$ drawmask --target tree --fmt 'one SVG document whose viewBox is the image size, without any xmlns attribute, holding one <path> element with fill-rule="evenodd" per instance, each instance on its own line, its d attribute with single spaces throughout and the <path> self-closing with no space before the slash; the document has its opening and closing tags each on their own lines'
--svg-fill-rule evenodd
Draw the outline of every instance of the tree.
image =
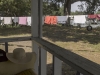
<svg viewBox="0 0 100 75">
<path fill-rule="evenodd" d="M 43 15 L 61 15 L 60 9 L 61 9 L 59 4 L 58 4 L 52 1 L 50 2 L 45 1 L 47 2 L 44 1 L 43 4 Z"/>
<path fill-rule="evenodd" d="M 100 14 L 100 9 L 99 9 L 96 14 Z"/>
<path fill-rule="evenodd" d="M 85 10 L 84 13 L 87 14 L 94 14 L 100 5 L 100 0 L 91 0 L 89 1 L 85 1 L 85 4 L 83 4 L 83 3 L 78 6 L 80 10 Z M 85 5 L 86 9 L 83 8 L 83 5 Z"/>
<path fill-rule="evenodd" d="M 80 11 L 75 10 L 77 11 L 73 12 L 71 12 L 71 15 L 84 15 L 84 12 Z"/>
<path fill-rule="evenodd" d="M 31 10 L 31 6 L 30 3 L 31 5 L 31 0 L 1 0 L 0 5 L 0 9 L 4 16 L 26 16 L 30 15 Z"/>
</svg>

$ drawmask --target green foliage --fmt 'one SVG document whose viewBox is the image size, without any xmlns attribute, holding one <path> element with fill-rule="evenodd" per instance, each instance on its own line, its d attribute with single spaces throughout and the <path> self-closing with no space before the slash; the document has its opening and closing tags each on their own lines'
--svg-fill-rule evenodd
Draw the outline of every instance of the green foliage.
<svg viewBox="0 0 100 75">
<path fill-rule="evenodd" d="M 0 0 L 0 15 L 7 16 L 30 16 L 31 14 L 31 0 Z M 43 0 L 43 15 L 65 15 L 63 14 L 64 12 L 64 8 L 67 8 L 65 7 L 60 7 L 60 3 L 61 4 L 65 5 L 63 4 L 66 3 L 67 0 L 65 0 L 65 3 L 64 0 Z M 89 13 L 93 13 L 95 9 L 96 11 L 98 5 L 99 7 L 100 4 L 100 0 L 85 0 L 87 4 L 86 7 L 86 12 L 83 13 L 82 11 L 80 12 L 78 11 L 70 13 L 73 14 L 80 14 Z M 81 6 L 82 8 L 82 5 Z"/>
<path fill-rule="evenodd" d="M 74 11 L 76 12 L 71 12 L 71 15 L 85 15 L 85 13 L 81 11 Z"/>
<path fill-rule="evenodd" d="M 100 11 L 99 11 L 95 14 L 100 14 Z"/>
<path fill-rule="evenodd" d="M 0 3 L 0 14 L 3 16 L 30 16 L 31 14 L 31 0 L 1 0 Z M 49 0 L 43 2 L 43 14 L 46 15 L 61 15 L 62 12 L 60 8 L 59 3 L 58 5 L 55 1 L 54 3 L 54 0 L 50 2 L 47 1 Z M 60 0 L 57 1 L 59 2 Z"/>
<path fill-rule="evenodd" d="M 60 10 L 63 8 L 60 8 L 59 4 L 52 2 L 47 3 L 49 2 L 43 2 L 43 15 L 61 15 L 62 11 Z"/>
<path fill-rule="evenodd" d="M 86 14 L 94 14 L 100 5 L 100 0 L 86 0 L 84 6 L 85 4 L 86 10 L 83 12 Z M 80 10 L 85 10 L 83 8 L 83 4 L 81 4 L 80 6 L 79 4 Z"/>
<path fill-rule="evenodd" d="M 0 3 L 0 11 L 2 12 L 3 16 L 26 16 L 30 15 L 31 7 L 30 3 L 32 2 L 29 0 L 1 0 Z"/>
</svg>

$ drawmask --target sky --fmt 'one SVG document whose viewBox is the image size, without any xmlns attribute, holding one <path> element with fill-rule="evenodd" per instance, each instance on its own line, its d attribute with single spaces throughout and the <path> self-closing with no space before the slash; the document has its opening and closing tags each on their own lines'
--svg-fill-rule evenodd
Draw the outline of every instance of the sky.
<svg viewBox="0 0 100 75">
<path fill-rule="evenodd" d="M 77 2 L 76 2 L 72 4 L 71 5 L 71 11 L 73 11 L 73 12 L 80 9 L 78 9 L 78 5 L 82 4 L 81 3 L 80 1 L 79 1 Z"/>
<path fill-rule="evenodd" d="M 80 10 L 78 9 L 78 5 L 79 5 L 82 3 L 79 1 L 77 2 L 76 2 L 72 4 L 71 5 L 71 11 L 74 12 L 77 10 Z M 97 9 L 95 13 L 99 10 Z M 81 2 L 83 3 L 84 3 L 86 2 Z M 85 9 L 85 6 L 84 7 Z M 99 6 L 99 8 L 100 8 L 100 7 Z"/>
</svg>

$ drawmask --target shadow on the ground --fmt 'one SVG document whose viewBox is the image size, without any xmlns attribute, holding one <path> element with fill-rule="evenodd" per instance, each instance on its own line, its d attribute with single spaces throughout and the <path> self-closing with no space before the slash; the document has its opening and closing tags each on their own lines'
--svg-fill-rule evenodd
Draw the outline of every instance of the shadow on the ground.
<svg viewBox="0 0 100 75">
<path fill-rule="evenodd" d="M 87 31 L 86 28 L 82 28 L 78 29 L 77 27 L 73 27 L 59 26 L 44 26 L 43 29 L 43 37 L 46 37 L 55 42 L 57 41 L 66 42 L 74 41 L 75 42 L 81 41 L 88 42 L 92 44 L 96 44 L 100 43 L 100 28 L 95 28 L 91 31 Z"/>
<path fill-rule="evenodd" d="M 5 36 L 17 35 L 26 34 L 30 34 L 31 32 L 31 27 L 29 26 L 21 26 L 23 27 L 19 26 L 17 27 L 0 27 L 0 36 L 4 36 L 7 37 Z"/>
<path fill-rule="evenodd" d="M 77 27 L 73 27 L 59 26 L 50 26 L 44 25 L 43 28 L 43 32 L 42 30 L 43 36 L 44 37 L 46 37 L 55 42 L 57 41 L 66 42 L 74 41 L 75 42 L 81 41 L 88 42 L 92 44 L 96 44 L 100 43 L 100 28 L 95 28 L 91 31 L 87 31 L 86 28 L 84 28 L 78 29 Z M 23 34 L 21 35 L 25 34 L 23 35 L 27 34 L 31 34 L 31 27 L 29 26 L 21 26 L 23 27 L 18 26 L 20 27 L 15 27 L 11 28 L 13 27 L 9 27 L 5 28 L 5 27 L 0 28 L 0 36 L 6 36 L 4 37 L 9 36 L 15 35 L 19 35 Z"/>
<path fill-rule="evenodd" d="M 12 46 L 23 47 L 27 47 L 32 48 L 32 46 L 28 46 L 20 45 L 12 44 L 8 44 L 8 46 Z M 5 45 L 5 43 L 0 43 L 0 45 L 6 46 Z"/>
</svg>

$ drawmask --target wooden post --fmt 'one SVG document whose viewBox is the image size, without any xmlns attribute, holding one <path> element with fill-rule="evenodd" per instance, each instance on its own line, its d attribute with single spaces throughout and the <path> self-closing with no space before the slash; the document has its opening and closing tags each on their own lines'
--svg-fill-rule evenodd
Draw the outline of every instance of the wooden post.
<svg viewBox="0 0 100 75">
<path fill-rule="evenodd" d="M 5 50 L 8 54 L 8 42 L 5 42 Z"/>
<path fill-rule="evenodd" d="M 62 61 L 56 57 L 54 55 L 53 57 L 53 75 L 62 75 Z"/>
<path fill-rule="evenodd" d="M 32 33 L 32 37 L 37 37 L 42 38 L 42 0 L 32 0 L 31 5 L 31 7 L 32 21 L 31 29 Z M 37 59 L 35 64 L 35 68 L 34 66 L 36 74 L 39 75 L 47 75 L 46 72 L 46 64 L 47 52 L 43 49 L 39 47 L 36 43 L 35 44 L 33 40 L 32 43 L 32 51 L 34 51 L 37 55 Z"/>
<path fill-rule="evenodd" d="M 40 54 L 39 53 L 40 57 L 39 60 L 40 58 L 39 65 L 39 72 L 40 74 L 38 75 L 47 75 L 47 73 L 45 72 L 47 72 L 46 68 L 47 56 L 47 51 L 40 47 L 39 50 L 40 48 L 39 52 Z M 38 3 L 38 13 L 39 23 L 38 21 L 39 25 L 39 38 L 42 38 L 42 28 L 43 24 L 42 26 L 43 22 L 42 23 L 43 19 L 42 21 L 43 17 L 43 0 L 39 0 Z"/>
<path fill-rule="evenodd" d="M 32 24 L 31 25 L 31 29 L 32 37 L 38 37 L 39 36 L 38 31 L 38 0 L 31 0 L 31 20 Z M 33 51 L 37 54 L 37 58 L 34 66 L 35 72 L 37 75 L 38 75 L 38 65 L 39 51 L 38 47 L 39 47 L 32 39 L 32 51 Z"/>
</svg>

